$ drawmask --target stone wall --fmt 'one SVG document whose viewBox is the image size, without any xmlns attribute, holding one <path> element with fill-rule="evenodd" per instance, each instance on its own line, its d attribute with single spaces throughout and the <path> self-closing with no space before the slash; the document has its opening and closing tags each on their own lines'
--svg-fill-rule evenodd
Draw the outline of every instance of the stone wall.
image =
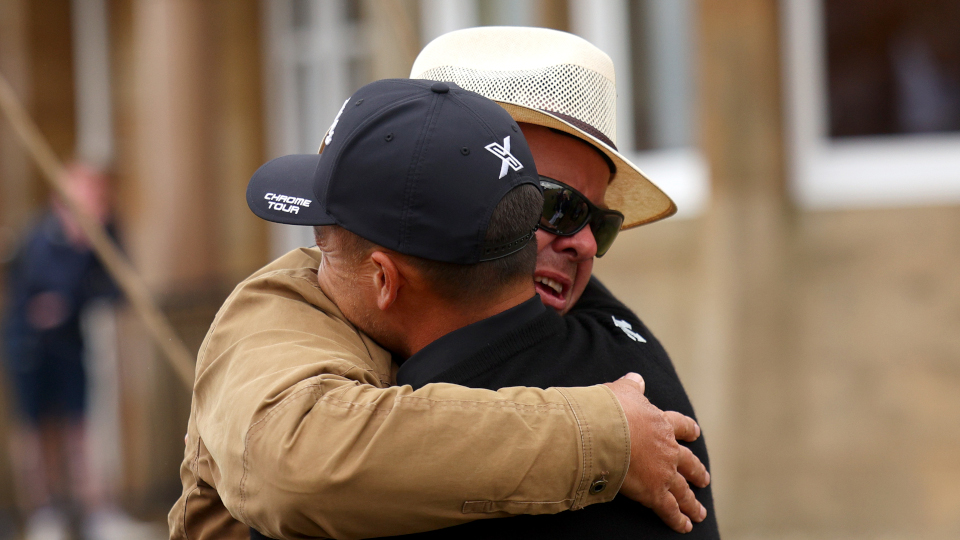
<svg viewBox="0 0 960 540">
<path fill-rule="evenodd" d="M 714 478 L 721 528 L 727 538 L 878 538 L 953 538 L 960 534 L 960 207 L 800 212 L 786 218 L 786 266 L 779 279 L 784 291 L 784 323 L 768 338 L 785 345 L 781 357 L 735 357 L 725 372 L 736 377 L 712 377 L 710 348 L 701 346 L 716 326 L 702 306 L 711 303 L 705 241 L 705 219 L 670 221 L 623 233 L 608 256 L 598 261 L 595 273 L 641 316 L 671 354 L 702 421 L 715 465 Z M 724 326 L 743 336 L 751 318 L 734 316 Z M 725 412 L 722 419 L 713 414 L 717 408 Z"/>
</svg>

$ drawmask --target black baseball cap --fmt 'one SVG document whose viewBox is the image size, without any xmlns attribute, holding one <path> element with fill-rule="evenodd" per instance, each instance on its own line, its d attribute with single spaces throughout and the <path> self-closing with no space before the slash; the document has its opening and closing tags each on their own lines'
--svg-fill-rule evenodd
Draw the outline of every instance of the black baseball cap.
<svg viewBox="0 0 960 540">
<path fill-rule="evenodd" d="M 532 216 L 529 233 L 489 246 L 484 241 L 489 220 L 496 206 L 511 189 L 526 183 L 541 189 L 532 154 L 516 122 L 502 107 L 482 96 L 451 83 L 408 79 L 389 79 L 367 84 L 345 101 L 325 137 L 319 154 L 289 155 L 271 160 L 254 173 L 247 188 L 247 204 L 256 215 L 268 221 L 297 225 L 338 225 L 384 248 L 435 261 L 470 264 L 499 258 L 521 250 L 533 238 L 539 216 Z"/>
</svg>

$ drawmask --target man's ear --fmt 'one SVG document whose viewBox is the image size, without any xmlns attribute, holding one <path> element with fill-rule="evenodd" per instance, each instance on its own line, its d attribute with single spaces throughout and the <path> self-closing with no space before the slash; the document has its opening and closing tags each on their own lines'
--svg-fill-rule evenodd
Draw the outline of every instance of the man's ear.
<svg viewBox="0 0 960 540">
<path fill-rule="evenodd" d="M 404 285 L 405 279 L 395 261 L 391 255 L 382 251 L 374 251 L 370 256 L 371 262 L 374 264 L 375 270 L 374 278 L 377 295 L 377 305 L 382 311 L 386 311 L 396 302 L 400 288 Z"/>
</svg>

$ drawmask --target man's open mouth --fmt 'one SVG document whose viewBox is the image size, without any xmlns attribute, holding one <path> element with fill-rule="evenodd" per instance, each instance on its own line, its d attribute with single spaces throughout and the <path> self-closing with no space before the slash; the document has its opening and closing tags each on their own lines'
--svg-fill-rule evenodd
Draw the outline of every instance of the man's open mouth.
<svg viewBox="0 0 960 540">
<path fill-rule="evenodd" d="M 543 296 L 545 295 L 559 299 L 563 299 L 563 285 L 559 282 L 550 278 L 540 276 L 536 276 L 534 280 L 535 280 L 537 292 Z"/>
</svg>

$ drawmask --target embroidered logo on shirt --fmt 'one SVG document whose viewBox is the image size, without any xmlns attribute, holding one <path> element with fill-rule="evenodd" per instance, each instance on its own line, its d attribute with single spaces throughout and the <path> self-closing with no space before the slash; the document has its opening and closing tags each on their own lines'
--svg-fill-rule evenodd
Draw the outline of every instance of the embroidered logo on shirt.
<svg viewBox="0 0 960 540">
<path fill-rule="evenodd" d="M 624 331 L 627 336 L 635 342 L 646 343 L 646 340 L 638 333 L 633 330 L 631 324 L 623 320 L 620 320 L 615 317 L 611 316 L 614 323 L 617 327 Z"/>
</svg>

